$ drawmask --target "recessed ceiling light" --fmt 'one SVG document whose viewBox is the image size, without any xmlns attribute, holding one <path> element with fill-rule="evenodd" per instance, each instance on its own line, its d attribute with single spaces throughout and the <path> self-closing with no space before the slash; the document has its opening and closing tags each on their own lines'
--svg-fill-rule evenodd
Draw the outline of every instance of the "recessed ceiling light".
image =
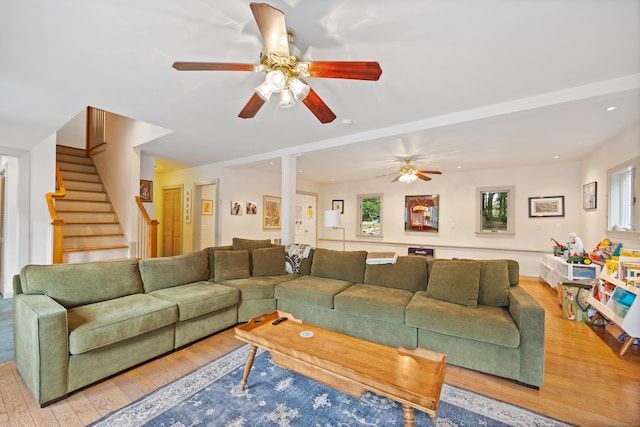
<svg viewBox="0 0 640 427">
<path fill-rule="evenodd" d="M 459 165 L 458 164 L 457 169 L 461 169 L 462 167 L 463 166 Z"/>
<path fill-rule="evenodd" d="M 561 157 L 557 155 L 556 155 L 552 157 L 554 158 L 552 159 L 558 159 Z"/>
<path fill-rule="evenodd" d="M 614 111 L 619 107 L 616 106 L 610 106 L 606 108 L 605 111 L 609 112 Z"/>
<path fill-rule="evenodd" d="M 343 125 L 348 126 L 352 125 L 353 123 L 354 122 L 350 119 L 343 119 L 342 122 Z"/>
</svg>

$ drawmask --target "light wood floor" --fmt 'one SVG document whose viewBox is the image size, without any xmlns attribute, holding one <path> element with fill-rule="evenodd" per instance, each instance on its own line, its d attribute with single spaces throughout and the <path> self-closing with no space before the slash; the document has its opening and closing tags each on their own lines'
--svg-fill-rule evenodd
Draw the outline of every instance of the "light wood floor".
<svg viewBox="0 0 640 427">
<path fill-rule="evenodd" d="M 603 327 L 591 328 L 584 323 L 562 320 L 555 292 L 539 281 L 522 279 L 522 285 L 546 308 L 546 360 L 544 384 L 539 391 L 520 386 L 511 381 L 475 372 L 449 365 L 445 378 L 446 383 L 518 405 L 580 426 L 640 426 L 640 346 L 634 345 L 624 357 L 617 355 L 620 345 L 606 334 Z M 241 345 L 234 337 L 232 329 L 215 335 L 174 353 L 123 373 L 73 394 L 66 399 L 41 409 L 27 389 L 13 362 L 0 363 L 0 426 L 83 426 L 131 402 Z"/>
</svg>

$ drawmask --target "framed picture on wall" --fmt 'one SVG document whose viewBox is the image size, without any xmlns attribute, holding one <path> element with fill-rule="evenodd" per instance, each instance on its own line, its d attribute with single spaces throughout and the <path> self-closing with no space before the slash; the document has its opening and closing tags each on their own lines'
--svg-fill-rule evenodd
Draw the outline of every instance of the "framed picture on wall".
<svg viewBox="0 0 640 427">
<path fill-rule="evenodd" d="M 529 197 L 529 217 L 564 217 L 564 196 L 553 196 L 549 197 Z"/>
<path fill-rule="evenodd" d="M 266 196 L 266 194 L 263 198 L 263 229 L 281 229 L 281 198 L 273 196 Z"/>
<path fill-rule="evenodd" d="M 149 180 L 140 180 L 140 193 L 139 195 L 141 202 L 152 202 L 153 200 L 153 181 Z"/>
<path fill-rule="evenodd" d="M 342 215 L 344 212 L 344 200 L 332 200 L 332 210 L 338 210 Z"/>
<path fill-rule="evenodd" d="M 201 215 L 213 215 L 213 200 L 202 199 L 201 204 Z"/>
<path fill-rule="evenodd" d="M 416 196 L 405 196 L 405 231 L 420 231 L 437 232 L 439 219 L 439 195 L 418 195 Z"/>
<path fill-rule="evenodd" d="M 597 208 L 597 182 L 594 181 L 583 185 L 583 210 L 593 210 Z"/>
</svg>

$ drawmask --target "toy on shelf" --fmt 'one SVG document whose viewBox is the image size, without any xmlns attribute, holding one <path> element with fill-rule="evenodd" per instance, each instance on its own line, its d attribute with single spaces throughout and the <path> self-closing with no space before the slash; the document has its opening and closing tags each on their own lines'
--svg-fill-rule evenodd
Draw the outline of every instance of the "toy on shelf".
<svg viewBox="0 0 640 427">
<path fill-rule="evenodd" d="M 592 260 L 601 262 L 605 262 L 608 260 L 617 259 L 620 255 L 621 250 L 622 252 L 622 243 L 613 243 L 610 239 L 606 238 L 599 242 L 595 249 L 591 252 L 590 256 Z"/>
<path fill-rule="evenodd" d="M 556 240 L 552 237 L 550 240 L 554 242 L 553 250 L 554 256 L 562 256 L 567 249 L 567 247 L 561 244 Z"/>
</svg>

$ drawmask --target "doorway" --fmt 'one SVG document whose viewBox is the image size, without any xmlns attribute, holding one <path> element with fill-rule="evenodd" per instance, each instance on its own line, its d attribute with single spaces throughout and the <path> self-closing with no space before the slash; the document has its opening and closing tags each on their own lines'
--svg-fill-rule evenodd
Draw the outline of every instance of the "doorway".
<svg viewBox="0 0 640 427">
<path fill-rule="evenodd" d="M 307 193 L 296 193 L 295 212 L 295 243 L 302 244 L 307 244 L 317 248 L 317 194 Z"/>
<path fill-rule="evenodd" d="M 172 256 L 181 254 L 182 248 L 182 188 L 165 188 L 163 191 L 163 256 Z"/>
<path fill-rule="evenodd" d="M 217 183 L 211 183 L 209 184 L 196 184 L 195 191 L 195 201 L 196 205 L 193 208 L 194 220 L 194 249 L 204 249 L 208 247 L 213 247 L 217 245 L 217 235 L 216 230 L 218 206 L 217 199 Z"/>
</svg>

